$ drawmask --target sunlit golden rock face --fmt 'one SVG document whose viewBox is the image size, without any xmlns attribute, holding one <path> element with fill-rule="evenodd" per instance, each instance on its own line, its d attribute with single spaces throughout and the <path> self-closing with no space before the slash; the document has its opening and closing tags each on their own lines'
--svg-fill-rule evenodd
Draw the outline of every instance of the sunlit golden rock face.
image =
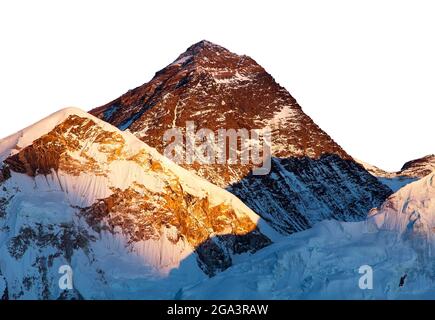
<svg viewBox="0 0 435 320">
<path fill-rule="evenodd" d="M 83 175 L 96 182 L 98 176 L 110 180 L 114 174 L 123 181 L 123 176 L 129 174 L 121 169 L 113 173 L 110 164 L 116 161 L 116 167 L 132 162 L 145 174 L 145 182 L 135 181 L 125 188 L 110 187 L 111 195 L 96 201 L 87 207 L 74 207 L 92 229 L 98 233 L 105 231 L 115 234 L 121 233 L 130 245 L 149 240 L 158 241 L 164 237 L 175 245 L 179 243 L 187 244 L 197 255 L 198 263 L 207 275 L 212 275 L 232 265 L 231 255 L 247 252 L 254 252 L 270 244 L 270 240 L 260 232 L 256 225 L 247 214 L 223 202 L 211 201 L 208 192 L 199 196 L 185 190 L 176 173 L 166 164 L 162 164 L 163 159 L 151 154 L 147 148 L 132 147 L 121 132 L 106 130 L 90 118 L 70 114 L 66 120 L 28 146 L 20 149 L 16 148 L 17 153 L 7 158 L 0 177 L 9 178 L 12 172 L 20 173 L 32 177 L 62 173 L 63 177 Z M 27 250 L 27 246 L 22 247 L 18 241 L 10 247 L 12 253 L 18 252 L 17 257 Z M 0 216 L 4 211 L 1 205 L 8 202 L 6 198 L 0 200 Z M 152 187 L 156 181 L 162 186 L 159 192 Z M 86 237 L 90 243 L 96 239 L 91 237 Z M 148 178 L 154 182 L 147 182 Z M 138 139 L 137 143 L 142 144 Z"/>
<path fill-rule="evenodd" d="M 36 140 L 31 145 L 24 148 L 14 155 L 4 161 L 9 167 L 13 171 L 26 174 L 33 177 L 39 174 L 46 175 L 61 170 L 71 175 L 76 176 L 83 172 L 90 172 L 96 175 L 104 175 L 99 163 L 96 159 L 91 156 L 90 149 L 93 144 L 98 145 L 98 151 L 107 155 L 107 162 L 112 161 L 121 155 L 125 142 L 122 136 L 116 133 L 104 131 L 99 128 L 94 121 L 74 115 L 70 115 L 66 121 L 55 127 L 52 131 Z M 72 157 L 76 152 L 79 159 Z"/>
<path fill-rule="evenodd" d="M 231 266 L 231 257 L 228 253 L 254 252 L 272 243 L 271 241 L 258 230 L 256 224 L 246 215 L 237 215 L 234 210 L 225 204 L 211 205 L 208 198 L 199 198 L 184 191 L 179 183 L 175 180 L 172 184 L 167 186 L 164 193 L 152 193 L 143 186 L 136 185 L 126 190 L 114 190 L 113 195 L 96 203 L 92 206 L 81 210 L 82 214 L 96 231 L 104 229 L 114 232 L 118 226 L 124 235 L 128 236 L 130 243 L 149 240 L 159 240 L 163 235 L 163 229 L 175 230 L 168 239 L 174 243 L 185 240 L 200 253 L 198 258 L 200 265 L 207 274 L 212 275 Z M 213 247 L 214 254 L 220 256 L 223 261 L 217 261 L 209 256 L 203 246 Z"/>
<path fill-rule="evenodd" d="M 133 161 L 145 169 L 143 170 L 163 171 L 162 165 L 143 149 L 132 155 L 127 151 L 128 147 L 122 135 L 113 131 L 105 131 L 92 120 L 75 115 L 71 115 L 62 123 L 57 126 L 50 132 L 46 134 L 4 161 L 7 167 L 0 171 L 0 179 L 5 179 L 10 175 L 9 170 L 34 177 L 39 174 L 47 175 L 60 170 L 70 175 L 77 176 L 83 173 L 91 173 L 97 176 L 106 176 L 104 166 L 118 160 Z M 97 159 L 95 152 L 99 154 Z"/>
</svg>

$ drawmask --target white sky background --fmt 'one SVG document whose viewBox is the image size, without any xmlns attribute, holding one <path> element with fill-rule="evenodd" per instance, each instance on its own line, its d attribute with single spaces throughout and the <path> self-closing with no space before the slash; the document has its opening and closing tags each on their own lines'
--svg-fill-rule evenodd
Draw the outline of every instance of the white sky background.
<svg viewBox="0 0 435 320">
<path fill-rule="evenodd" d="M 130 89 L 149 81 L 156 72 L 170 63 L 190 45 L 204 39 L 217 43 L 236 53 L 249 55 L 259 63 L 298 100 L 306 113 L 352 155 L 365 161 L 389 170 L 398 170 L 404 162 L 435 152 L 434 134 L 435 80 L 435 2 L 419 0 L 311 1 L 235 1 L 123 1 L 0 0 L 0 137 L 9 135 L 63 107 L 75 106 L 88 110 L 106 103 Z"/>
</svg>

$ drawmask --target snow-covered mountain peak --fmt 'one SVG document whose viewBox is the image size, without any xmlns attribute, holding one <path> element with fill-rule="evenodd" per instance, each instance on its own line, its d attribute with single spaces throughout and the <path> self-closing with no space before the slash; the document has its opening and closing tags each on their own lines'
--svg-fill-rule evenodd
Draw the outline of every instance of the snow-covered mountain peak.
<svg viewBox="0 0 435 320">
<path fill-rule="evenodd" d="M 182 55 L 197 55 L 206 51 L 222 52 L 224 51 L 229 52 L 228 50 L 221 46 L 211 42 L 207 40 L 202 40 L 190 46 Z"/>
<path fill-rule="evenodd" d="M 171 74 L 171 78 L 175 78 L 179 81 L 175 84 L 180 87 L 185 85 L 189 82 L 196 82 L 197 80 L 213 82 L 222 86 L 226 84 L 243 84 L 254 80 L 256 75 L 264 73 L 264 69 L 248 56 L 242 55 L 238 55 L 221 46 L 215 44 L 205 40 L 197 43 L 191 46 L 172 63 L 161 71 L 157 72 L 156 77 L 162 74 Z M 201 86 L 207 84 L 202 82 Z"/>
<path fill-rule="evenodd" d="M 273 224 L 280 232 L 289 233 L 306 229 L 319 220 L 332 217 L 343 220 L 358 220 L 364 218 L 368 210 L 381 204 L 390 193 L 390 189 L 381 184 L 361 167 L 324 131 L 306 114 L 288 91 L 277 83 L 271 75 L 252 59 L 207 42 L 202 42 L 192 46 L 173 63 L 157 73 L 151 81 L 128 92 L 104 106 L 94 109 L 91 113 L 123 130 L 128 129 L 142 140 L 162 153 L 169 143 L 163 139 L 166 132 L 175 127 L 183 131 L 187 121 L 193 121 L 196 128 L 208 128 L 215 132 L 220 129 L 247 130 L 272 128 L 271 148 L 272 158 L 270 175 L 252 176 L 253 163 L 243 164 L 239 161 L 235 164 L 179 163 L 184 167 L 238 196 L 252 209 Z"/>
<path fill-rule="evenodd" d="M 77 287 L 78 293 L 89 298 L 108 298 L 104 289 L 113 282 L 126 285 L 124 276 L 128 278 L 139 272 L 145 281 L 168 274 L 185 264 L 193 278 L 213 274 L 232 266 L 234 255 L 256 251 L 270 244 L 276 233 L 251 210 L 233 195 L 178 166 L 128 132 L 124 132 L 76 108 L 68 108 L 58 112 L 8 138 L 1 140 L 2 159 L 0 166 L 0 281 L 6 278 L 8 295 L 13 299 L 26 298 L 56 299 L 61 295 L 56 279 L 59 265 L 70 265 L 84 270 Z M 16 265 L 20 266 L 21 273 L 13 272 Z M 175 281 L 188 281 L 188 277 L 181 277 Z"/>
<path fill-rule="evenodd" d="M 90 120 L 106 131 L 113 132 L 118 131 L 114 127 L 98 118 L 76 107 L 69 107 L 60 110 L 52 114 L 32 125 L 19 131 L 18 132 L 0 140 L 0 161 L 4 161 L 7 157 L 32 144 L 37 139 L 53 130 L 57 126 L 70 117 L 79 117 Z"/>
</svg>

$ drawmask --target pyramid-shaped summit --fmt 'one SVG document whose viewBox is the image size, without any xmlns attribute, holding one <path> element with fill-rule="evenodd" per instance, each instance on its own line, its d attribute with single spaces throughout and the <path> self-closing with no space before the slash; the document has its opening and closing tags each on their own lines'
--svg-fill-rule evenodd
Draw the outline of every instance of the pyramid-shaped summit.
<svg viewBox="0 0 435 320">
<path fill-rule="evenodd" d="M 234 53 L 221 46 L 206 40 L 203 40 L 191 46 L 183 53 L 176 59 L 172 65 L 179 65 L 186 66 L 192 62 L 194 63 L 197 68 L 200 64 L 206 69 L 202 71 L 212 71 L 212 65 L 216 68 L 229 68 L 234 69 L 238 67 L 237 63 L 240 63 L 241 57 Z M 252 59 L 251 63 L 255 63 Z M 208 65 L 209 69 L 206 68 Z M 244 58 L 248 57 L 243 56 Z"/>
<path fill-rule="evenodd" d="M 221 46 L 207 40 L 202 40 L 192 45 L 188 48 L 184 54 L 190 53 L 188 54 L 194 55 L 199 53 L 203 51 L 223 51 L 230 52 L 230 51 Z"/>
<path fill-rule="evenodd" d="M 194 121 L 198 127 L 236 129 L 240 128 L 255 129 L 271 125 L 276 131 L 274 143 L 274 155 L 281 157 L 302 156 L 317 157 L 323 154 L 336 154 L 343 158 L 351 157 L 324 132 L 306 115 L 302 111 L 295 99 L 282 87 L 258 64 L 250 57 L 236 54 L 216 44 L 203 40 L 191 46 L 172 63 L 157 73 L 151 81 L 130 91 L 104 106 L 94 109 L 91 113 L 113 124 L 122 130 L 129 129 L 145 141 L 150 143 L 162 152 L 165 147 L 161 138 L 164 131 L 174 126 L 184 127 L 186 121 Z"/>
<path fill-rule="evenodd" d="M 253 164 L 218 165 L 181 164 L 213 183 L 226 188 L 238 196 L 250 207 L 282 232 L 289 233 L 306 229 L 319 220 L 333 218 L 352 221 L 362 219 L 370 209 L 381 204 L 391 192 L 358 164 L 325 132 L 314 123 L 288 91 L 277 83 L 271 75 L 250 57 L 233 53 L 222 47 L 207 41 L 202 41 L 191 46 L 172 63 L 157 73 L 152 80 L 132 90 L 105 105 L 95 109 L 91 113 L 123 130 L 128 129 L 146 143 L 163 152 L 166 146 L 163 137 L 167 130 L 176 127 L 185 129 L 187 121 L 194 121 L 196 128 L 223 129 L 253 129 L 272 128 L 272 169 L 269 175 L 255 177 L 251 173 Z"/>
</svg>

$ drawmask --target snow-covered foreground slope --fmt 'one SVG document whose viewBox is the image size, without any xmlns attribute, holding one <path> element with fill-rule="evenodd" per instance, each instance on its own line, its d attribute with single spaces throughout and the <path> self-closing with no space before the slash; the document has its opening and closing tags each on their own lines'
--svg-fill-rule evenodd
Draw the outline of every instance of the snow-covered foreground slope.
<svg viewBox="0 0 435 320">
<path fill-rule="evenodd" d="M 421 263 L 420 254 L 410 243 L 401 239 L 397 232 L 381 231 L 370 233 L 365 232 L 366 225 L 364 222 L 348 223 L 329 221 L 320 223 L 310 230 L 295 234 L 285 241 L 262 250 L 249 262 L 237 265 L 211 279 L 204 280 L 200 284 L 183 289 L 182 299 L 398 299 L 402 298 L 417 299 L 435 299 L 435 277 L 433 260 Z M 359 285 L 360 276 L 359 268 L 365 265 L 372 266 L 374 274 L 374 290 L 360 290 Z M 403 278 L 404 284 L 400 286 Z"/>
<path fill-rule="evenodd" d="M 265 249 L 255 255 L 251 261 L 237 265 L 211 279 L 205 280 L 201 283 L 183 290 L 182 299 L 366 299 L 435 299 L 435 263 L 434 256 L 435 178 L 433 174 L 407 186 L 389 198 L 381 208 L 374 210 L 366 222 L 347 223 L 332 221 L 325 221 L 318 224 L 312 229 L 288 237 L 284 240 Z M 373 270 L 373 290 L 361 290 L 358 282 L 362 276 L 359 272 L 360 266 L 370 265 Z"/>
<path fill-rule="evenodd" d="M 0 298 L 15 299 L 50 299 L 82 297 L 87 299 L 136 298 L 174 298 L 179 288 L 224 270 L 233 264 L 234 260 L 269 245 L 276 235 L 259 217 L 234 196 L 179 167 L 127 132 L 122 132 L 108 124 L 78 109 L 67 108 L 20 132 L 0 141 Z M 58 284 L 60 278 L 59 267 L 69 265 L 74 272 L 74 291 L 63 292 Z"/>
</svg>

